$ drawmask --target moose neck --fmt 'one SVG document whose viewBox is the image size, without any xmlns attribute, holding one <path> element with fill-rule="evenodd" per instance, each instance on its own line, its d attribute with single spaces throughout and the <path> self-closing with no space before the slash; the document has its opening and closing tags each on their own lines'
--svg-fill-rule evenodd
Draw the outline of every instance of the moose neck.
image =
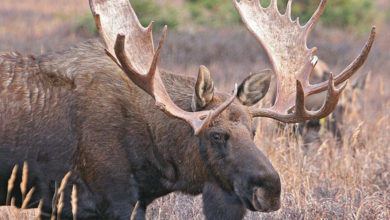
<svg viewBox="0 0 390 220">
<path fill-rule="evenodd" d="M 168 116 L 160 111 L 155 107 L 150 107 L 155 109 L 151 117 L 148 117 L 148 123 L 151 129 L 150 133 L 154 141 L 155 148 L 154 153 L 156 159 L 154 164 L 163 168 L 165 177 L 162 185 L 173 191 L 179 190 L 187 193 L 196 194 L 200 193 L 204 183 L 209 177 L 206 167 L 199 151 L 199 138 L 194 135 L 192 129 L 188 124 L 181 120 L 168 117 Z M 195 78 L 172 74 L 163 72 L 161 75 L 168 92 L 173 101 L 181 108 L 187 111 L 191 111 L 191 105 L 195 81 Z"/>
<path fill-rule="evenodd" d="M 137 157 L 135 167 L 141 167 L 140 176 L 144 175 L 141 170 L 146 164 L 151 164 L 160 176 L 158 185 L 166 188 L 160 194 L 178 190 L 194 194 L 200 193 L 204 183 L 208 176 L 206 168 L 199 152 L 199 138 L 194 136 L 192 128 L 184 121 L 167 116 L 155 106 L 155 101 L 145 92 L 129 80 L 121 70 L 104 52 L 102 44 L 98 41 L 92 40 L 61 52 L 39 57 L 41 71 L 68 82 L 77 90 L 84 94 L 83 90 L 97 89 L 104 89 L 103 94 L 108 94 L 113 101 L 121 103 L 123 117 L 112 117 L 124 121 L 116 124 L 122 124 L 127 132 L 126 140 L 121 141 L 127 149 L 128 158 Z M 162 72 L 161 77 L 171 98 L 178 106 L 187 111 L 191 111 L 191 103 L 194 90 L 195 78 Z M 89 97 L 79 105 L 87 105 L 91 98 L 95 102 L 109 102 L 106 97 L 95 95 L 96 91 L 92 91 L 93 97 Z M 108 110 L 101 117 L 110 117 L 113 112 Z M 145 178 L 139 181 L 151 181 Z"/>
</svg>

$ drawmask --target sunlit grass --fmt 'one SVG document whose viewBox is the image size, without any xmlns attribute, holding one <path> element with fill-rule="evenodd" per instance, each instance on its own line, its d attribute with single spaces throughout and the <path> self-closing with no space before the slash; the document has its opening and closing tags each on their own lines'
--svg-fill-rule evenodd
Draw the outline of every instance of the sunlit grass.
<svg viewBox="0 0 390 220">
<path fill-rule="evenodd" d="M 385 83 L 390 81 L 389 73 L 390 67 L 389 61 L 388 26 L 378 27 L 378 39 L 368 61 L 360 73 L 371 71 L 371 78 L 365 90 L 358 93 L 346 92 L 341 102 L 346 108 L 342 125 L 341 125 L 343 144 L 339 144 L 328 130 L 320 135 L 320 141 L 304 146 L 302 137 L 294 133 L 292 126 L 287 126 L 282 130 L 278 130 L 275 121 L 268 119 L 260 119 L 256 140 L 257 145 L 267 156 L 280 174 L 282 182 L 282 206 L 279 211 L 267 214 L 255 213 L 248 213 L 246 219 L 390 219 L 390 111 L 390 90 Z M 259 71 L 269 66 L 257 42 L 243 32 L 224 30 L 218 31 L 210 30 L 192 34 L 184 33 L 169 33 L 161 62 L 162 66 L 177 73 L 193 75 L 197 73 L 197 68 L 202 64 L 208 65 L 219 89 L 229 90 L 251 71 Z M 0 9 L 23 11 L 0 25 L 0 36 L 1 50 L 18 49 L 22 52 L 39 52 L 47 47 L 54 49 L 62 48 L 67 44 L 75 43 L 81 41 L 81 37 L 73 33 L 71 21 L 63 18 L 72 14 L 83 14 L 88 8 L 88 1 L 70 0 L 53 1 L 49 0 L 29 1 L 20 1 L 2 0 Z M 328 62 L 334 71 L 343 69 L 352 59 L 361 46 L 350 41 L 351 34 L 338 33 L 337 37 L 331 32 L 320 30 L 314 34 L 313 45 L 319 45 L 319 57 Z M 203 219 L 201 198 L 181 195 L 172 193 L 155 201 L 147 210 L 147 219 Z M 0 208 L 0 219 L 35 219 L 41 209 L 20 210 L 9 206 Z M 73 211 L 77 213 L 77 194 L 75 188 L 72 194 L 73 202 Z M 24 184 L 12 187 L 21 187 L 26 203 L 29 196 Z M 36 8 L 32 18 L 22 10 L 30 11 Z M 328 32 L 326 36 L 317 34 Z M 10 196 L 8 204 L 13 204 Z"/>
</svg>

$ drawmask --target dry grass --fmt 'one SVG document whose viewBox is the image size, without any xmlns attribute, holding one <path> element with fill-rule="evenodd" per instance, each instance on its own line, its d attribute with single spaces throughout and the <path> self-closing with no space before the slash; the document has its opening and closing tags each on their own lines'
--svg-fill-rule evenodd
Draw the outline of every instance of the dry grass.
<svg viewBox="0 0 390 220">
<path fill-rule="evenodd" d="M 2 0 L 0 7 L 0 50 L 20 50 L 28 52 L 34 52 L 38 53 L 41 51 L 51 50 L 53 46 L 60 48 L 65 47 L 75 41 L 77 37 L 74 32 L 70 31 L 76 21 L 77 17 L 82 15 L 89 10 L 89 6 L 88 1 L 72 0 L 20 0 L 16 1 L 10 0 Z M 19 42 L 31 42 L 25 44 Z"/>
<path fill-rule="evenodd" d="M 259 147 L 269 158 L 280 174 L 282 182 L 282 207 L 279 211 L 267 214 L 255 213 L 248 213 L 245 219 L 390 219 L 390 126 L 390 89 L 385 85 L 390 79 L 389 26 L 379 25 L 377 41 L 368 61 L 359 74 L 371 71 L 371 79 L 363 93 L 357 94 L 345 112 L 344 122 L 342 126 L 343 144 L 340 146 L 328 131 L 320 135 L 321 140 L 310 145 L 304 146 L 301 137 L 293 133 L 291 126 L 287 126 L 283 131 L 274 132 L 276 128 L 274 120 L 260 119 L 256 140 Z M 181 73 L 196 74 L 200 64 L 209 65 L 219 88 L 230 90 L 234 82 L 239 82 L 248 72 L 260 70 L 268 66 L 259 46 L 247 33 L 228 30 L 218 30 L 192 34 L 184 33 L 169 33 L 162 61 L 163 67 Z M 63 0 L 59 1 L 43 0 L 38 1 L 24 0 L 18 1 L 2 0 L 0 11 L 0 50 L 16 49 L 22 52 L 40 53 L 41 48 L 49 49 L 61 48 L 78 41 L 84 37 L 73 33 L 70 15 L 79 14 L 88 9 L 88 5 L 77 0 Z M 348 33 L 317 30 L 310 44 L 318 46 L 320 58 L 326 60 L 336 73 L 347 65 L 360 49 L 362 39 L 351 39 Z M 201 208 L 202 202 L 200 197 L 193 197 L 177 194 L 171 194 L 155 201 L 147 210 L 147 219 L 203 219 Z M 34 219 L 39 210 L 17 210 L 12 207 L 0 207 L 0 219 Z M 65 14 L 66 19 L 58 15 L 58 11 Z M 353 94 L 347 94 L 345 99 L 353 97 Z"/>
<path fill-rule="evenodd" d="M 29 202 L 35 189 L 33 186 L 26 195 L 27 188 L 27 184 L 28 176 L 27 177 L 28 170 L 28 166 L 26 162 L 23 165 L 22 175 L 22 179 L 20 187 L 22 194 L 22 209 L 15 208 L 15 198 L 11 198 L 11 192 L 15 186 L 15 182 L 17 175 L 18 165 L 15 165 L 13 169 L 10 177 L 8 181 L 8 186 L 6 198 L 6 206 L 0 206 L 0 219 L 4 220 L 23 219 L 27 220 L 30 219 L 36 219 L 40 212 L 40 209 L 26 209 L 27 205 Z"/>
<path fill-rule="evenodd" d="M 307 146 L 303 145 L 301 136 L 293 134 L 292 126 L 288 126 L 284 131 L 274 132 L 276 128 L 272 120 L 265 119 L 261 121 L 256 139 L 258 145 L 269 158 L 280 174 L 282 182 L 282 208 L 278 211 L 270 214 L 248 213 L 245 219 L 390 219 L 390 160 L 389 145 L 390 119 L 388 109 L 390 102 L 381 99 L 376 101 L 385 103 L 373 112 L 371 111 L 378 106 L 367 106 L 372 103 L 380 81 L 376 80 L 370 83 L 366 91 L 370 95 L 366 97 L 359 97 L 359 103 L 352 103 L 351 109 L 361 105 L 365 107 L 360 110 L 360 120 L 350 116 L 347 111 L 344 116 L 345 122 L 343 126 L 343 145 L 339 146 L 331 134 L 327 132 L 321 135 L 321 141 Z M 193 198 L 181 195 L 169 195 L 154 202 L 147 210 L 148 219 L 203 219 L 201 208 L 201 197 Z M 386 91 L 383 98 L 389 97 L 389 91 Z"/>
<path fill-rule="evenodd" d="M 6 207 L 2 206 L 4 207 L 0 207 L 0 219 L 5 220 L 32 220 L 37 218 L 39 211 L 38 209 L 19 209 L 15 207 L 11 207 L 11 206 Z"/>
</svg>

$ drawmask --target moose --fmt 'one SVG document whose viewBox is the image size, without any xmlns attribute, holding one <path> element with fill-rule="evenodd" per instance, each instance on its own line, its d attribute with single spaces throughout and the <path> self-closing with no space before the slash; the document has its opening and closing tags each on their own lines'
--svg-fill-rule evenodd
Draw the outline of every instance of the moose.
<svg viewBox="0 0 390 220">
<path fill-rule="evenodd" d="M 343 101 L 338 103 L 330 116 L 319 120 L 311 120 L 299 123 L 294 126 L 294 131 L 299 135 L 303 137 L 303 143 L 306 145 L 320 140 L 320 133 L 324 131 L 329 131 L 339 144 L 343 144 L 342 133 L 343 119 L 349 105 L 353 102 L 352 97 L 357 92 L 362 92 L 365 88 L 368 75 L 364 74 L 356 77 L 354 80 L 350 80 L 351 86 L 346 88 L 345 95 Z M 331 71 L 327 64 L 322 60 L 319 59 L 309 79 L 311 83 L 319 83 L 326 80 L 331 72 Z M 325 91 L 306 97 L 305 107 L 310 110 L 316 110 L 322 107 L 322 102 L 326 97 L 327 93 Z M 269 92 L 271 95 L 270 99 L 273 103 L 276 98 L 276 88 L 271 86 Z M 278 129 L 284 129 L 286 124 L 278 123 Z"/>
<path fill-rule="evenodd" d="M 311 19 L 303 26 L 291 19 L 291 0 L 284 15 L 277 10 L 277 0 L 272 0 L 269 8 L 263 8 L 258 1 L 240 0 L 233 1 L 245 25 L 266 51 L 273 69 L 250 75 L 230 93 L 216 91 L 209 69 L 201 65 L 197 79 L 160 70 L 158 64 L 167 31 L 165 26 L 158 46 L 155 50 L 152 35 L 152 24 L 146 28 L 141 26 L 129 0 L 90 0 L 90 5 L 101 39 L 84 42 L 64 51 L 36 56 L 24 56 L 16 52 L 0 53 L 0 173 L 0 203 L 4 205 L 8 179 L 14 164 L 29 163 L 27 188 L 36 187 L 28 207 L 36 207 L 42 201 L 42 218 L 52 211 L 51 199 L 61 178 L 70 170 L 71 174 L 65 189 L 65 195 L 69 195 L 72 187 L 76 185 L 78 194 L 77 219 L 140 219 L 144 219 L 147 206 L 155 199 L 175 191 L 193 195 L 202 194 L 204 213 L 207 219 L 242 219 L 247 211 L 271 212 L 280 209 L 281 184 L 279 175 L 270 162 L 254 143 L 254 126 L 252 120 L 257 117 L 269 117 L 285 123 L 293 123 L 323 118 L 332 112 L 345 85 L 345 81 L 362 66 L 368 56 L 375 37 L 375 27 L 359 56 L 344 71 L 326 81 L 312 85 L 308 81 L 317 61 L 316 48 L 308 49 L 306 45 L 307 38 L 325 8 L 326 0 L 322 1 Z M 269 108 L 256 108 L 255 104 L 267 93 L 272 74 L 276 74 L 277 86 L 277 96 L 274 105 Z M 304 97 L 327 90 L 327 96 L 322 107 L 317 112 L 307 111 Z M 63 219 L 72 219 L 69 196 L 65 196 L 61 215 Z M 15 188 L 11 193 L 17 206 L 21 203 L 20 189 Z"/>
<path fill-rule="evenodd" d="M 306 145 L 321 139 L 319 134 L 325 131 L 329 131 L 336 140 L 338 144 L 343 144 L 343 135 L 342 128 L 345 123 L 344 116 L 350 112 L 349 108 L 353 107 L 362 110 L 355 105 L 354 98 L 357 94 L 361 94 L 365 89 L 369 74 L 361 74 L 350 80 L 350 86 L 347 86 L 344 92 L 344 97 L 335 108 L 332 114 L 327 117 L 320 120 L 312 120 L 298 124 L 298 133 L 303 136 L 303 141 Z M 310 78 L 310 82 L 318 83 L 327 79 L 331 71 L 327 64 L 323 61 L 319 60 Z M 321 102 L 326 96 L 326 92 L 314 94 L 315 95 L 307 97 L 306 108 L 311 110 L 315 110 L 321 108 Z"/>
</svg>

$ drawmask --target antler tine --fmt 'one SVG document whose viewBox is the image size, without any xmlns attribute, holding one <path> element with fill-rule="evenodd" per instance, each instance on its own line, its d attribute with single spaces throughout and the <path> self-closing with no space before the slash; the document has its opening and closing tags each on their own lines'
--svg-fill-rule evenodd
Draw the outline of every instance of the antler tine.
<svg viewBox="0 0 390 220">
<path fill-rule="evenodd" d="M 216 109 L 207 111 L 191 112 L 185 111 L 177 106 L 171 99 L 168 94 L 162 81 L 158 67 L 158 62 L 166 36 L 167 26 L 165 26 L 157 50 L 154 51 L 153 37 L 152 32 L 153 22 L 146 29 L 141 25 L 129 1 L 130 0 L 90 0 L 91 9 L 94 15 L 97 27 L 106 47 L 106 52 L 135 84 L 146 92 L 155 99 L 157 107 L 171 117 L 175 117 L 186 121 L 193 129 L 195 135 L 199 135 L 208 127 L 209 123 L 225 110 L 233 101 L 237 93 L 237 87 L 231 97 L 228 99 Z"/>
<path fill-rule="evenodd" d="M 336 89 L 332 73 L 328 82 L 328 93 L 325 101 L 323 105 L 319 110 L 315 111 L 308 111 L 305 106 L 305 96 L 304 89 L 301 82 L 298 79 L 296 82 L 296 87 L 297 91 L 296 96 L 296 104 L 293 112 L 288 114 L 283 114 L 279 112 L 274 111 L 270 109 L 261 109 L 251 110 L 252 117 L 266 117 L 271 118 L 287 123 L 296 123 L 307 120 L 315 120 L 320 119 L 327 116 L 333 111 L 337 104 L 340 96 L 346 85 L 345 81 L 341 87 Z"/>
<path fill-rule="evenodd" d="M 299 18 L 294 22 L 291 18 L 291 10 L 292 0 L 288 0 L 286 13 L 282 16 L 277 8 L 277 0 L 272 0 L 271 7 L 265 8 L 261 7 L 258 0 L 249 1 L 247 0 L 234 0 L 234 4 L 238 11 L 245 25 L 258 41 L 264 49 L 270 60 L 277 79 L 277 91 L 276 100 L 272 108 L 253 110 L 251 112 L 254 117 L 269 117 L 284 122 L 293 123 L 313 119 L 318 119 L 327 115 L 335 108 L 339 97 L 345 86 L 344 83 L 340 89 L 336 89 L 334 85 L 338 85 L 346 80 L 361 67 L 367 58 L 373 43 L 375 36 L 375 28 L 373 28 L 370 38 L 362 52 L 355 61 L 334 79 L 332 74 L 329 81 L 314 85 L 310 85 L 309 78 L 317 62 L 318 58 L 314 55 L 318 48 L 307 48 L 307 39 L 314 26 L 324 11 L 326 6 L 327 0 L 322 0 L 316 11 L 306 25 L 301 26 L 299 22 Z M 327 98 L 322 108 L 318 111 L 312 112 L 306 110 L 304 105 L 306 96 L 320 92 L 328 89 Z M 288 112 L 295 106 L 293 114 Z"/>
<path fill-rule="evenodd" d="M 296 82 L 297 85 L 296 90 L 297 88 L 296 100 L 295 111 L 295 115 L 304 115 L 306 111 L 305 104 L 305 99 L 304 90 L 302 84 L 298 79 Z"/>
<path fill-rule="evenodd" d="M 289 0 L 287 4 L 286 12 L 285 13 L 290 20 L 291 20 L 291 8 L 293 0 Z"/>
<path fill-rule="evenodd" d="M 158 47 L 156 51 L 155 55 L 150 68 L 149 73 L 155 73 L 157 69 L 157 65 L 159 61 L 160 53 L 161 55 L 162 50 L 165 40 L 167 32 L 167 25 L 165 25 L 163 29 L 163 33 L 159 42 Z M 153 24 L 152 22 L 151 24 Z"/>
<path fill-rule="evenodd" d="M 328 115 L 333 111 L 337 104 L 340 96 L 346 86 L 346 82 L 345 82 L 338 88 L 336 88 L 334 80 L 333 74 L 330 74 L 330 77 L 328 81 L 328 90 L 326 99 L 322 107 L 317 111 L 307 111 L 303 102 L 303 105 L 301 105 L 296 104 L 297 108 L 304 109 L 302 118 L 306 118 L 306 120 L 315 120 L 320 119 L 327 116 Z M 300 95 L 302 100 L 305 97 L 303 87 L 301 86 L 299 90 L 300 90 Z"/>
<path fill-rule="evenodd" d="M 154 88 L 154 81 L 155 75 L 157 71 L 157 66 L 162 49 L 166 36 L 167 30 L 167 26 L 165 26 L 159 43 L 158 48 L 153 57 L 153 59 L 148 72 L 144 75 L 138 74 L 131 62 L 128 58 L 126 54 L 125 47 L 125 36 L 121 34 L 118 34 L 115 43 L 114 49 L 117 60 L 118 59 L 121 69 L 122 67 L 131 80 L 148 93 L 153 96 Z M 153 22 L 152 24 L 148 27 L 152 27 Z"/>
<path fill-rule="evenodd" d="M 278 9 L 277 4 L 277 0 L 271 0 L 271 2 L 270 6 L 271 6 L 275 9 L 277 10 Z"/>
<path fill-rule="evenodd" d="M 374 26 L 371 31 L 369 38 L 359 54 L 352 63 L 345 68 L 342 72 L 335 77 L 335 84 L 338 85 L 343 82 L 344 82 L 348 79 L 364 64 L 367 59 L 373 45 L 376 35 L 376 27 Z M 309 84 L 305 91 L 308 95 L 315 94 L 326 90 L 327 86 L 327 81 L 312 85 Z"/>
<path fill-rule="evenodd" d="M 307 40 L 308 37 L 315 25 L 325 10 L 326 4 L 327 4 L 327 0 L 322 0 L 316 11 L 314 13 L 311 18 L 306 24 L 305 26 L 306 30 L 305 40 Z"/>
</svg>

